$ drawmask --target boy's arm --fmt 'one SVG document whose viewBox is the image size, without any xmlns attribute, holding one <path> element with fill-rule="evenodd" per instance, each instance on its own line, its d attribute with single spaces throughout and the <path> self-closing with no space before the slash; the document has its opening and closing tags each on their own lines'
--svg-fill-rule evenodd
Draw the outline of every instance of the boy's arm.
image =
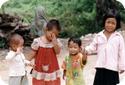
<svg viewBox="0 0 125 85">
<path fill-rule="evenodd" d="M 87 55 L 84 54 L 82 58 L 82 63 L 84 66 L 87 62 Z"/>
<path fill-rule="evenodd" d="M 87 62 L 87 55 L 83 53 L 79 53 L 80 58 L 80 62 L 82 69 L 84 66 Z"/>
</svg>

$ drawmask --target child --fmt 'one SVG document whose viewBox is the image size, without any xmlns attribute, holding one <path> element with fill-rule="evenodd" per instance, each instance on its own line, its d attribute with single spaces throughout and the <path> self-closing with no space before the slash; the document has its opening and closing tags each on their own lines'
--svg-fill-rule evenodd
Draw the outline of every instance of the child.
<svg viewBox="0 0 125 85">
<path fill-rule="evenodd" d="M 68 44 L 69 56 L 66 57 L 64 62 L 63 63 L 62 67 L 64 70 L 64 74 L 63 79 L 65 75 L 66 77 L 66 85 L 85 85 L 85 83 L 83 77 L 83 68 L 86 62 L 86 56 L 83 56 L 81 52 L 80 53 L 81 49 L 81 44 L 82 44 L 80 39 L 74 38 L 70 38 L 68 42 Z"/>
<path fill-rule="evenodd" d="M 121 34 L 119 32 L 115 31 L 120 28 L 120 17 L 116 11 L 111 10 L 111 11 L 108 12 L 104 17 L 103 22 L 104 30 L 97 34 L 97 36 L 96 36 L 91 44 L 85 48 L 88 53 L 89 53 L 96 50 L 97 52 L 97 60 L 95 68 L 96 68 L 96 73 L 94 83 L 93 85 L 115 85 L 119 83 L 119 73 L 118 73 L 120 70 L 120 73 L 124 72 L 125 68 L 125 47 L 124 40 Z"/>
<path fill-rule="evenodd" d="M 34 40 L 31 46 L 33 51 L 32 53 L 32 57 L 35 57 L 35 66 L 32 72 L 33 79 L 32 81 L 33 85 L 60 85 L 60 75 L 61 77 L 60 73 L 59 66 L 57 59 L 57 56 L 56 55 L 60 53 L 61 47 L 61 45 L 58 39 L 57 40 L 57 35 L 58 37 L 60 30 L 61 32 L 61 28 L 58 20 L 53 19 L 49 21 L 46 26 L 45 32 L 44 32 L 45 34 L 40 37 L 39 37 L 35 39 Z"/>
<path fill-rule="evenodd" d="M 9 47 L 10 45 L 10 50 L 6 57 L 6 60 L 9 61 L 9 85 L 28 85 L 28 81 L 26 76 L 25 63 L 30 64 L 30 62 L 26 60 L 25 61 L 25 57 L 23 53 L 22 54 L 23 49 L 24 39 L 22 38 L 23 37 L 17 34 L 12 34 L 11 38 L 10 36 Z"/>
</svg>

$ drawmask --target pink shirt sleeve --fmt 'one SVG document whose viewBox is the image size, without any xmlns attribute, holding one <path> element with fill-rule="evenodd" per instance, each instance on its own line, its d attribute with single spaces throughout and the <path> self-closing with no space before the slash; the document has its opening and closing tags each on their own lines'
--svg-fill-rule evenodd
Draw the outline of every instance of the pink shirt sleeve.
<svg viewBox="0 0 125 85">
<path fill-rule="evenodd" d="M 90 45 L 85 47 L 85 49 L 89 54 L 92 53 L 92 52 L 97 50 L 97 35 L 93 40 L 91 44 Z"/>
<path fill-rule="evenodd" d="M 119 42 L 120 40 L 119 48 L 119 52 L 118 50 L 119 54 L 119 64 L 118 67 L 119 65 L 119 70 L 125 70 L 125 43 L 123 37 L 121 35 Z"/>
</svg>

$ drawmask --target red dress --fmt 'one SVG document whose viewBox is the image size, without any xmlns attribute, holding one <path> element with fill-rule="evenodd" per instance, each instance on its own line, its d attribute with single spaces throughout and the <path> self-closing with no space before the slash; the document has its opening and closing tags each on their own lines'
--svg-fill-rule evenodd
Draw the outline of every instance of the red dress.
<svg viewBox="0 0 125 85">
<path fill-rule="evenodd" d="M 32 73 L 33 80 L 32 81 L 33 85 L 60 85 L 60 78 L 61 74 L 59 69 L 59 65 L 58 62 L 57 57 L 52 44 L 50 43 L 45 43 L 44 39 L 40 38 L 36 38 L 36 40 L 35 38 L 31 46 L 33 50 L 37 50 L 37 53 L 35 57 L 35 67 Z"/>
</svg>

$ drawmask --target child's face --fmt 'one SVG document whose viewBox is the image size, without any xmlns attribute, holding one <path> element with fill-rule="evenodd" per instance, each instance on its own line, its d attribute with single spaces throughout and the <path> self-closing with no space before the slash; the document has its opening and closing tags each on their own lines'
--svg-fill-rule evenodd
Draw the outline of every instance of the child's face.
<svg viewBox="0 0 125 85">
<path fill-rule="evenodd" d="M 72 41 L 70 41 L 68 46 L 69 54 L 74 55 L 78 54 L 80 52 L 80 48 L 77 43 L 75 43 Z"/>
<path fill-rule="evenodd" d="M 107 18 L 105 22 L 105 30 L 110 33 L 114 32 L 116 28 L 117 23 L 115 18 Z"/>
<path fill-rule="evenodd" d="M 46 36 L 49 41 L 53 41 L 51 40 L 55 37 L 58 37 L 59 33 L 59 32 L 54 26 L 53 29 L 49 31 L 47 29 L 46 32 Z"/>
</svg>

